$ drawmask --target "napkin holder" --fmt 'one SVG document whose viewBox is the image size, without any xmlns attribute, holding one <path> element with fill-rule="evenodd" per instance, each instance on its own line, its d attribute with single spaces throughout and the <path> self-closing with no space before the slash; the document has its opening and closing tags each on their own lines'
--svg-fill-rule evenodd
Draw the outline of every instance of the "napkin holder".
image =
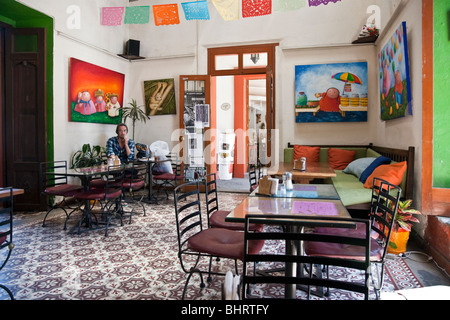
<svg viewBox="0 0 450 320">
<path fill-rule="evenodd" d="M 272 181 L 268 179 L 270 178 L 267 176 L 262 177 L 264 178 L 259 179 L 258 186 L 259 190 L 258 191 L 259 194 L 267 195 L 271 195 L 271 191 Z"/>
<path fill-rule="evenodd" d="M 293 169 L 296 170 L 302 171 L 306 171 L 306 158 L 299 158 L 301 159 L 294 160 L 294 164 Z"/>
</svg>

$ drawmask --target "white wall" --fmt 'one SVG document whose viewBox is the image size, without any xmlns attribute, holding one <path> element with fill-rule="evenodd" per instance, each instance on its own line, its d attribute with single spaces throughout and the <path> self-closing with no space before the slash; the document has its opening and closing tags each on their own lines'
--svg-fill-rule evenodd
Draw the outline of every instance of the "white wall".
<svg viewBox="0 0 450 320">
<path fill-rule="evenodd" d="M 234 131 L 234 76 L 221 76 L 216 78 L 216 87 L 218 88 L 217 93 L 216 99 L 217 111 L 217 127 L 218 131 L 223 132 L 229 132 L 229 130 Z M 227 110 L 222 110 L 221 105 L 224 103 L 229 103 L 231 107 Z"/>
<path fill-rule="evenodd" d="M 420 195 L 421 141 L 421 58 L 421 1 L 413 0 L 348 0 L 287 12 L 274 12 L 270 15 L 250 18 L 240 18 L 236 21 L 223 21 L 212 3 L 208 2 L 210 17 L 209 21 L 187 21 L 179 3 L 180 25 L 155 26 L 151 12 L 149 24 L 109 27 L 100 25 L 100 14 L 102 6 L 119 6 L 148 5 L 169 3 L 165 0 L 142 0 L 131 3 L 127 0 L 20 0 L 21 3 L 54 17 L 54 94 L 55 158 L 68 159 L 84 143 L 104 145 L 108 137 L 114 134 L 114 126 L 108 125 L 68 122 L 68 59 L 72 57 L 125 74 L 125 90 L 124 105 L 134 97 L 140 105 L 144 104 L 143 81 L 164 78 L 174 78 L 177 104 L 179 100 L 179 74 L 207 74 L 207 49 L 211 47 L 278 42 L 276 53 L 276 117 L 280 140 L 276 158 L 282 154 L 282 150 L 288 142 L 304 142 L 310 144 L 368 143 L 405 148 L 410 145 L 416 146 L 416 193 Z M 296 124 L 293 116 L 294 94 L 294 68 L 295 64 L 356 61 L 367 60 L 369 71 L 369 107 L 367 123 Z M 403 19 L 407 22 L 413 98 L 413 115 L 383 123 L 379 118 L 378 111 L 376 53 Z M 383 30 L 396 7 L 403 1 L 408 4 L 390 27 L 386 36 L 378 41 L 379 46 L 333 46 L 337 44 L 348 44 L 357 38 L 360 29 L 370 15 L 365 11 L 369 5 L 377 4 L 381 9 L 381 26 Z M 136 140 L 145 143 L 150 143 L 156 140 L 167 140 L 178 126 L 178 115 L 152 116 L 146 124 L 138 124 L 136 130 Z M 131 62 L 115 56 L 123 51 L 124 43 L 130 38 L 141 41 L 141 55 L 149 59 Z M 66 10 L 71 4 L 80 7 L 80 29 L 70 29 L 66 23 L 70 14 Z"/>
<path fill-rule="evenodd" d="M 277 126 L 280 130 L 280 157 L 288 142 L 299 144 L 306 144 L 310 145 L 317 144 L 367 144 L 374 141 L 376 134 L 376 124 L 374 120 L 378 118 L 377 97 L 377 72 L 375 58 L 374 45 L 356 46 L 296 49 L 278 49 L 277 76 Z M 295 65 L 346 62 L 355 62 L 359 61 L 368 61 L 368 102 L 368 122 L 340 123 L 295 123 L 295 90 L 294 86 L 295 72 Z"/>
<path fill-rule="evenodd" d="M 422 181 L 421 177 L 422 167 L 422 66 L 422 6 L 421 1 L 413 0 L 408 0 L 398 17 L 392 20 L 392 26 L 386 30 L 386 35 L 377 40 L 376 54 L 382 49 L 390 38 L 393 32 L 398 28 L 402 21 L 406 21 L 408 47 L 411 85 L 413 116 L 409 115 L 403 118 L 387 121 L 381 121 L 378 116 L 375 120 L 376 136 L 374 142 L 375 144 L 390 147 L 406 149 L 410 146 L 415 146 L 414 205 L 421 207 L 421 197 Z"/>
</svg>

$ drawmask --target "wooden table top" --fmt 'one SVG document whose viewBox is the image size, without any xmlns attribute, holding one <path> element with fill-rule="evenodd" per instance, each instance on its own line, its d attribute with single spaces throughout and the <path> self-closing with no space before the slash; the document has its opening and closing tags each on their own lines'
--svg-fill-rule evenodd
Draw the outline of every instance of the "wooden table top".
<svg viewBox="0 0 450 320">
<path fill-rule="evenodd" d="M 331 168 L 328 162 L 308 162 L 306 166 L 306 171 L 294 170 L 293 167 L 293 162 L 279 162 L 279 163 L 271 167 L 267 170 L 268 175 L 281 175 L 285 172 L 292 172 L 293 178 L 297 178 L 304 179 L 304 178 L 311 179 L 317 178 L 322 179 L 324 178 L 335 177 L 336 175 L 333 168 Z"/>
<path fill-rule="evenodd" d="M 13 188 L 13 196 L 20 195 L 20 194 L 24 194 L 24 189 Z M 4 190 L 0 191 L 0 198 L 3 198 L 9 196 L 9 190 Z"/>
<path fill-rule="evenodd" d="M 245 218 L 246 214 L 291 215 L 300 215 L 316 217 L 318 216 L 326 218 L 333 217 L 352 218 L 340 200 L 324 199 L 311 199 L 289 198 L 280 198 L 258 197 L 253 196 L 245 198 L 233 211 L 232 210 L 224 220 L 232 222 L 245 222 Z"/>
</svg>

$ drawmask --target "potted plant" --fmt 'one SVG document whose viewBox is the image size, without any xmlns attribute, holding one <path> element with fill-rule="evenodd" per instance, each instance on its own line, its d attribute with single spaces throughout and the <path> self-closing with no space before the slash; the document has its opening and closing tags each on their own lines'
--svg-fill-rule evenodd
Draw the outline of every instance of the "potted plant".
<svg viewBox="0 0 450 320">
<path fill-rule="evenodd" d="M 106 148 L 96 145 L 91 148 L 90 144 L 83 144 L 82 149 L 75 152 L 72 157 L 71 162 L 72 163 L 71 168 L 80 168 L 92 166 L 96 165 L 100 165 L 106 158 Z"/>
<path fill-rule="evenodd" d="M 129 103 L 130 106 L 124 107 L 122 117 L 123 115 L 124 122 L 129 118 L 131 119 L 132 123 L 132 138 L 134 141 L 135 123 L 137 120 L 141 121 L 145 123 L 147 119 L 150 119 L 150 116 L 147 115 L 144 110 L 141 109 L 142 106 L 138 106 L 136 100 L 132 98 L 132 102 Z"/>
<path fill-rule="evenodd" d="M 410 224 L 413 222 L 420 222 L 417 218 L 412 215 L 415 214 L 422 214 L 419 211 L 411 208 L 412 200 L 406 200 L 402 201 L 399 201 L 398 207 L 395 219 L 390 238 L 388 249 L 388 253 L 399 254 L 406 252 L 406 247 L 409 237 L 412 225 Z"/>
</svg>

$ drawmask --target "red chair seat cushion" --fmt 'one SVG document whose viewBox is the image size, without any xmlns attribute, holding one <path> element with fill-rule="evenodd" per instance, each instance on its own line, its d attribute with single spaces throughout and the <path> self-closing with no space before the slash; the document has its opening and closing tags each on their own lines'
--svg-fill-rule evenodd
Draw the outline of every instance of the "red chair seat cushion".
<svg viewBox="0 0 450 320">
<path fill-rule="evenodd" d="M 126 189 L 131 189 L 136 190 L 140 189 L 145 186 L 145 181 L 141 179 L 125 179 L 125 181 L 123 183 L 123 187 Z"/>
<path fill-rule="evenodd" d="M 84 189 L 83 186 L 70 184 L 61 184 L 63 185 L 58 185 L 53 187 L 49 187 L 45 189 L 45 193 L 49 195 L 54 195 L 58 196 L 71 197 L 73 196 Z"/>
<path fill-rule="evenodd" d="M 6 235 L 2 237 L 0 237 L 0 245 L 4 243 L 6 241 L 7 237 Z"/>
<path fill-rule="evenodd" d="M 245 223 L 233 222 L 229 222 L 225 221 L 226 216 L 231 212 L 229 211 L 218 210 L 211 214 L 210 219 L 210 226 L 214 228 L 222 228 L 232 230 L 238 230 L 243 231 L 245 227 Z M 264 225 L 260 224 L 250 224 L 249 230 L 253 231 L 260 232 L 263 230 Z"/>
<path fill-rule="evenodd" d="M 107 194 L 106 194 L 104 189 L 91 189 L 91 190 L 78 193 L 75 196 L 76 199 L 81 200 L 98 200 L 111 199 L 119 197 L 122 193 L 122 190 L 120 189 L 109 190 Z"/>
<path fill-rule="evenodd" d="M 154 177 L 155 179 L 160 180 L 175 180 L 175 174 L 167 173 L 164 173 L 160 174 Z"/>
<path fill-rule="evenodd" d="M 244 251 L 244 233 L 242 232 L 219 228 L 209 228 L 211 229 L 206 229 L 191 237 L 188 241 L 188 246 L 190 249 L 195 251 L 225 258 L 236 259 L 243 259 Z M 252 254 L 258 253 L 262 248 L 264 244 L 263 240 L 255 241 L 250 241 L 249 248 L 249 253 Z"/>
<path fill-rule="evenodd" d="M 336 228 L 318 227 L 314 229 L 314 232 L 317 233 L 335 235 L 348 235 L 352 237 L 363 238 L 365 237 L 365 224 L 360 222 L 356 222 L 356 228 L 354 229 L 342 228 Z M 373 231 L 372 230 L 371 235 L 372 239 L 377 239 L 379 236 L 377 232 Z"/>
<path fill-rule="evenodd" d="M 163 173 L 154 177 L 155 180 L 181 180 L 185 178 L 185 176 L 183 175 L 177 175 L 169 173 Z"/>
<path fill-rule="evenodd" d="M 106 181 L 102 179 L 96 179 L 91 181 L 90 182 L 89 184 L 90 188 L 104 188 L 106 185 Z"/>
<path fill-rule="evenodd" d="M 305 242 L 304 245 L 305 253 L 310 256 L 322 256 L 340 258 L 345 258 L 357 260 L 361 261 L 365 260 L 365 249 L 364 247 L 348 245 L 348 244 L 331 243 L 321 242 L 314 242 Z M 370 260 L 375 261 L 380 260 L 382 256 L 382 249 L 380 245 L 373 239 L 371 239 L 371 245 Z"/>
</svg>

